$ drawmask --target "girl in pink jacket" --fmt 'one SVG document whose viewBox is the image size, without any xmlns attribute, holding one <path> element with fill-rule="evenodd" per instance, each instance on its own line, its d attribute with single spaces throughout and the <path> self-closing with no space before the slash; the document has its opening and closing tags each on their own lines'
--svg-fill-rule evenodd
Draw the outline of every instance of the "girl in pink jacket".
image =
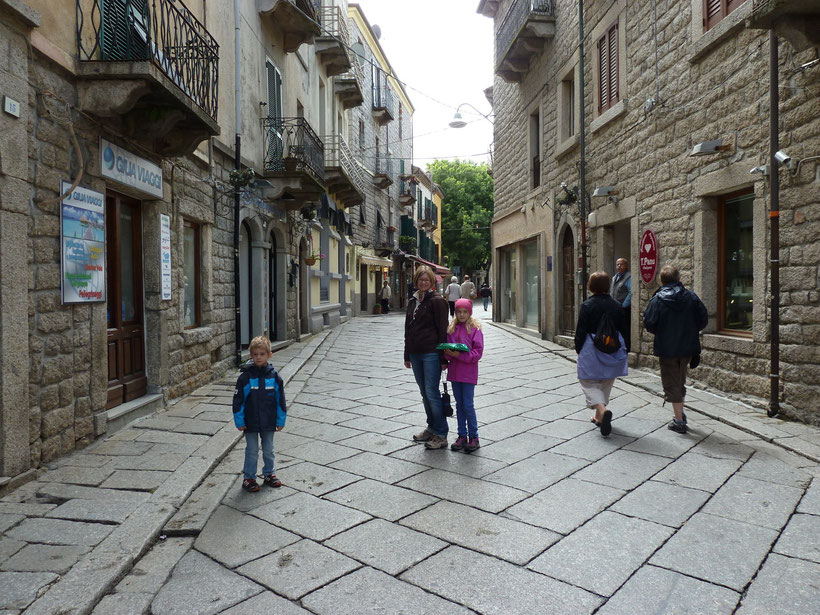
<svg viewBox="0 0 820 615">
<path fill-rule="evenodd" d="M 484 345 L 480 322 L 472 316 L 473 304 L 471 300 L 462 298 L 455 302 L 455 317 L 447 329 L 447 342 L 466 344 L 470 350 L 465 352 L 445 350 L 444 353 L 448 359 L 448 371 L 447 380 L 451 382 L 457 409 L 456 413 L 458 428 L 458 437 L 451 446 L 451 450 L 471 452 L 479 448 L 477 417 L 474 406 L 474 392 L 478 379 L 478 362 L 482 357 Z"/>
</svg>

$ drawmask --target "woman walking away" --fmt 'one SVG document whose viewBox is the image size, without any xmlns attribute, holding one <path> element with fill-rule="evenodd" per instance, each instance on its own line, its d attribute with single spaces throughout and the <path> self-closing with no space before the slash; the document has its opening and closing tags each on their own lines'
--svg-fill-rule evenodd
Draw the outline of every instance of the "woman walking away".
<svg viewBox="0 0 820 615">
<path fill-rule="evenodd" d="M 461 298 L 461 287 L 458 283 L 458 279 L 456 276 L 452 276 L 450 283 L 445 290 L 445 294 L 449 307 L 450 316 L 453 317 L 455 312 L 455 302 Z"/>
<path fill-rule="evenodd" d="M 607 409 L 611 391 L 616 377 L 627 375 L 627 355 L 621 329 L 622 310 L 620 304 L 609 296 L 610 278 L 606 272 L 598 271 L 591 275 L 587 287 L 593 295 L 581 305 L 575 333 L 575 349 L 578 354 L 577 371 L 579 382 L 586 398 L 587 407 L 595 409 L 595 414 L 591 419 L 600 429 L 602 436 L 608 436 L 611 432 L 612 412 Z"/>
<path fill-rule="evenodd" d="M 435 276 L 428 266 L 420 266 L 416 271 L 413 280 L 417 291 L 409 298 L 405 325 L 404 366 L 412 369 L 421 393 L 427 419 L 427 427 L 419 434 L 412 436 L 415 442 L 424 442 L 427 449 L 447 448 L 448 424 L 443 412 L 439 383 L 442 370 L 446 368 L 447 363 L 441 351 L 436 350 L 437 345 L 447 341 L 447 302 L 434 290 Z"/>
<path fill-rule="evenodd" d="M 445 350 L 444 354 L 449 360 L 447 380 L 451 382 L 457 406 L 456 414 L 459 436 L 451 446 L 451 450 L 471 452 L 479 448 L 477 419 L 474 404 L 474 392 L 478 379 L 478 361 L 482 358 L 484 345 L 480 322 L 472 316 L 473 301 L 463 298 L 456 301 L 455 317 L 447 329 L 447 342 L 465 344 L 470 351 L 459 351 Z"/>
</svg>

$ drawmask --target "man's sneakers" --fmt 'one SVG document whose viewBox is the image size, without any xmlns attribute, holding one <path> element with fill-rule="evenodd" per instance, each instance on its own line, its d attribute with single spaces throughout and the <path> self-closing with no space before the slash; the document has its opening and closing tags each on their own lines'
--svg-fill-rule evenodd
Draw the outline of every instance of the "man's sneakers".
<svg viewBox="0 0 820 615">
<path fill-rule="evenodd" d="M 421 433 L 413 435 L 413 441 L 418 442 L 427 442 L 431 440 L 434 436 L 432 432 L 426 429 Z"/>
<path fill-rule="evenodd" d="M 430 439 L 425 442 L 425 448 L 429 450 L 437 449 L 446 448 L 448 444 L 447 438 L 441 436 L 433 435 Z"/>
<path fill-rule="evenodd" d="M 260 488 L 256 480 L 251 478 L 245 478 L 242 483 L 242 488 L 246 491 L 253 493 L 258 492 Z"/>
<path fill-rule="evenodd" d="M 685 418 L 681 421 L 676 420 L 678 419 L 673 419 L 667 426 L 669 430 L 682 434 L 686 434 L 688 429 L 686 423 Z"/>
</svg>

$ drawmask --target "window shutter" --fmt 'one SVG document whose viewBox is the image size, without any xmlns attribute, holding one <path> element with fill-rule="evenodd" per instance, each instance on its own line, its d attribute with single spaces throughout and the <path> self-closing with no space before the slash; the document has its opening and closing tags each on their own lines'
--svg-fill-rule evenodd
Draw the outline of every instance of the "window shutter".
<svg viewBox="0 0 820 615">
<path fill-rule="evenodd" d="M 142 60 L 150 58 L 148 45 L 149 31 L 149 25 L 147 0 L 102 0 L 101 5 L 100 45 L 102 59 L 108 61 Z"/>
<path fill-rule="evenodd" d="M 283 126 L 281 122 L 282 114 L 282 80 L 281 75 L 277 69 L 271 62 L 267 62 L 266 67 L 268 98 L 268 118 L 275 121 L 269 123 L 268 148 L 268 162 L 277 165 L 281 160 L 284 153 Z"/>
<path fill-rule="evenodd" d="M 599 60 L 599 81 L 598 85 L 599 93 L 599 112 L 608 108 L 609 80 L 608 74 L 609 70 L 609 65 L 607 58 L 608 46 L 606 40 L 606 35 L 600 39 L 598 44 Z"/>
<path fill-rule="evenodd" d="M 619 100 L 618 85 L 618 28 L 616 23 L 609 32 L 609 106 L 613 105 Z"/>
</svg>

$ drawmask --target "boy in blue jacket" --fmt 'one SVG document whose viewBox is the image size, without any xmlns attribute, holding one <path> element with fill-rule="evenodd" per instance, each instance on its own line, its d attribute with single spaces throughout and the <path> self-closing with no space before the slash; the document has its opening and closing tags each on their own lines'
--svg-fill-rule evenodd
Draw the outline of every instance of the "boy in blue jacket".
<svg viewBox="0 0 820 615">
<path fill-rule="evenodd" d="M 274 433 L 283 429 L 287 413 L 283 381 L 275 369 L 267 362 L 272 355 L 270 342 L 267 337 L 259 336 L 251 340 L 249 348 L 253 365 L 240 374 L 237 382 L 233 400 L 233 414 L 236 427 L 245 433 L 246 446 L 242 488 L 249 492 L 259 492 L 259 485 L 255 479 L 258 465 L 259 440 L 261 439 L 263 460 L 262 478 L 265 485 L 276 488 L 283 485 L 274 473 L 274 462 L 273 441 Z"/>
</svg>

